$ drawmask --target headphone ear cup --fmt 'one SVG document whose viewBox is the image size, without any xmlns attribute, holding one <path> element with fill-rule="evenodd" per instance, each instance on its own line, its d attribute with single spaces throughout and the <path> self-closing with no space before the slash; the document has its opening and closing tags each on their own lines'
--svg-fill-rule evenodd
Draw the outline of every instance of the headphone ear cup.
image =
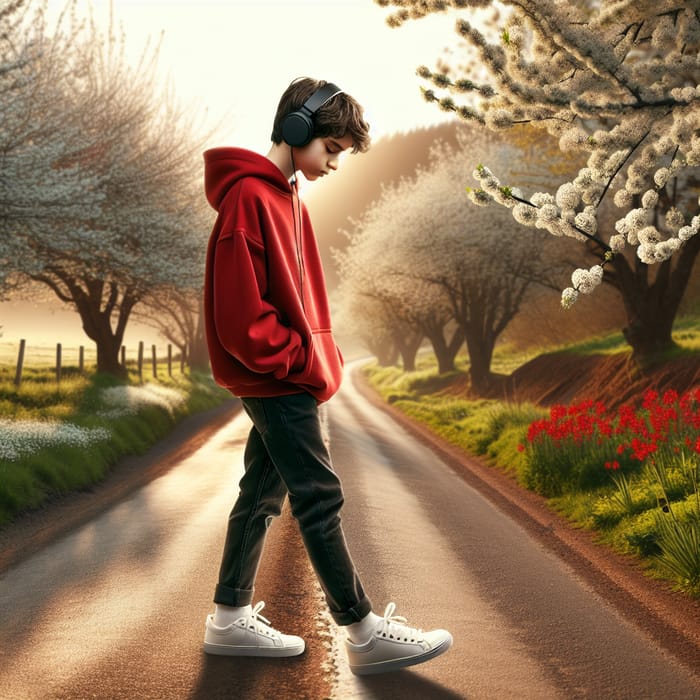
<svg viewBox="0 0 700 700">
<path fill-rule="evenodd" d="M 313 123 L 311 118 L 298 110 L 286 115 L 282 123 L 282 137 L 287 144 L 294 147 L 299 147 L 304 146 L 310 142 L 313 135 Z"/>
</svg>

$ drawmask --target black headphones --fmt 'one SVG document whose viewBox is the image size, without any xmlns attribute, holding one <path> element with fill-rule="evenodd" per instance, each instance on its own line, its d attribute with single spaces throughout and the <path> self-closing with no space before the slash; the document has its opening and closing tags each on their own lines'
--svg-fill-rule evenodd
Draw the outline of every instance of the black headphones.
<svg viewBox="0 0 700 700">
<path fill-rule="evenodd" d="M 281 127 L 283 140 L 292 147 L 303 147 L 312 140 L 314 132 L 313 116 L 327 102 L 342 91 L 338 86 L 332 83 L 328 83 L 316 90 L 305 102 L 300 109 L 287 114 L 283 119 Z"/>
</svg>

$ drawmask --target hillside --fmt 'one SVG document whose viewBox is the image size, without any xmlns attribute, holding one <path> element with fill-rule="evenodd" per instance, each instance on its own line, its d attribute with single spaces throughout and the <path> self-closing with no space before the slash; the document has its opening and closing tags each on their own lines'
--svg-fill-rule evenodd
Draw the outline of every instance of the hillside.
<svg viewBox="0 0 700 700">
<path fill-rule="evenodd" d="M 524 364 L 503 380 L 499 398 L 505 397 L 516 402 L 530 402 L 545 406 L 549 406 L 556 403 L 567 404 L 587 399 L 600 400 L 611 410 L 626 402 L 637 402 L 644 392 L 651 389 L 661 392 L 672 389 L 681 393 L 689 389 L 700 388 L 700 354 L 685 355 L 661 364 L 642 373 L 633 362 L 629 354 L 599 355 L 584 355 L 572 352 L 563 351 L 543 354 Z"/>
</svg>

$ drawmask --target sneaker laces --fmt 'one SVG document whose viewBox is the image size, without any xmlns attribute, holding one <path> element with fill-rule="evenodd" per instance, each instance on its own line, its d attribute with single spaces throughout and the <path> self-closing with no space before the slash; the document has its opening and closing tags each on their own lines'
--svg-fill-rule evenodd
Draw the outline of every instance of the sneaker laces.
<svg viewBox="0 0 700 700">
<path fill-rule="evenodd" d="M 253 608 L 250 615 L 246 621 L 246 627 L 249 629 L 254 629 L 257 633 L 272 637 L 277 637 L 280 633 L 270 625 L 272 623 L 259 613 L 265 606 L 265 601 L 259 601 Z"/>
<path fill-rule="evenodd" d="M 395 603 L 391 602 L 386 607 L 382 621 L 377 631 L 380 636 L 406 642 L 417 642 L 422 640 L 422 629 L 407 626 L 407 620 L 404 616 L 394 615 L 396 608 Z"/>
</svg>

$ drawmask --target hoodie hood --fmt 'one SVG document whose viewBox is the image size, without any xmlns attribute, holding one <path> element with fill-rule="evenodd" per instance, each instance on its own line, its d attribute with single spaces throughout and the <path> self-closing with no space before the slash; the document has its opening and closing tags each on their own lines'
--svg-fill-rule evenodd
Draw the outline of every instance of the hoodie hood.
<svg viewBox="0 0 700 700">
<path fill-rule="evenodd" d="M 204 172 L 204 186 L 207 199 L 211 206 L 218 212 L 224 198 L 234 184 L 244 177 L 254 177 L 265 180 L 274 187 L 287 193 L 291 193 L 291 187 L 288 181 L 278 167 L 267 158 L 255 152 L 240 148 L 234 148 L 226 147 L 207 150 L 204 154 L 205 167 Z"/>
</svg>

